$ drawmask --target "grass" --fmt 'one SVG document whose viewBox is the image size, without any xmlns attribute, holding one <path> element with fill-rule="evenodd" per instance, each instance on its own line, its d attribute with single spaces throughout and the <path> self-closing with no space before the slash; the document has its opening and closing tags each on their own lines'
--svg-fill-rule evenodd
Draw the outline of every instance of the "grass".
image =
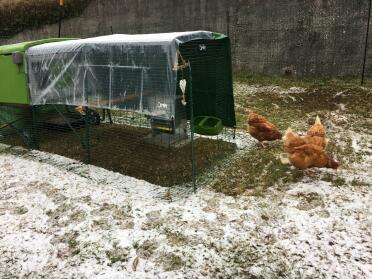
<svg viewBox="0 0 372 279">
<path fill-rule="evenodd" d="M 281 146 L 281 142 L 277 141 L 265 146 L 265 149 L 259 146 L 255 149 L 249 150 L 242 155 L 238 160 L 229 165 L 227 169 L 223 170 L 217 174 L 211 185 L 216 190 L 225 194 L 234 196 L 242 194 L 248 190 L 253 190 L 248 193 L 258 196 L 262 194 L 264 189 L 271 187 L 277 184 L 285 184 L 291 182 L 296 182 L 303 178 L 303 171 L 292 170 L 289 165 L 283 165 L 279 158 L 280 153 L 284 152 Z"/>
<path fill-rule="evenodd" d="M 234 82 L 243 82 L 250 85 L 271 86 L 275 85 L 284 88 L 296 87 L 311 88 L 315 88 L 330 87 L 337 88 L 337 90 L 344 89 L 348 89 L 351 87 L 360 86 L 360 77 L 353 76 L 336 78 L 332 77 L 326 77 L 322 78 L 318 77 L 307 77 L 287 76 L 279 75 L 275 76 L 271 76 L 260 74 L 235 71 L 234 76 Z M 372 80 L 366 79 L 365 82 L 368 86 L 372 81 Z"/>
<path fill-rule="evenodd" d="M 72 256 L 76 255 L 80 253 L 79 244 L 77 240 L 78 236 L 79 236 L 78 232 L 75 231 L 67 234 L 66 233 L 66 238 L 67 244 L 69 248 L 69 252 Z"/>
<path fill-rule="evenodd" d="M 181 269 L 185 264 L 181 257 L 173 253 L 169 253 L 161 255 L 157 260 L 156 260 L 159 265 L 160 263 L 163 267 L 164 271 L 168 272 L 171 271 Z"/>
<path fill-rule="evenodd" d="M 129 253 L 126 249 L 122 248 L 114 247 L 113 250 L 107 251 L 106 250 L 106 255 L 109 260 L 110 260 L 110 264 L 108 265 L 111 265 L 117 262 L 127 262 L 128 260 Z"/>
<path fill-rule="evenodd" d="M 267 77 L 258 76 L 257 78 L 248 79 L 236 78 L 239 83 L 243 83 L 248 85 L 253 84 L 263 87 L 259 90 L 259 94 L 250 94 L 244 91 L 244 87 L 240 90 L 236 85 L 235 95 L 235 99 L 237 106 L 237 124 L 239 128 L 247 128 L 247 110 L 251 109 L 265 116 L 277 125 L 279 129 L 284 130 L 293 123 L 293 119 L 302 119 L 306 122 L 314 120 L 310 119 L 304 119 L 308 114 L 315 113 L 323 116 L 329 112 L 337 110 L 340 104 L 345 104 L 347 110 L 351 113 L 359 112 L 358 114 L 365 117 L 369 117 L 372 106 L 372 93 L 364 88 L 358 86 L 355 80 L 327 80 L 323 81 L 311 80 L 295 80 L 283 78 L 274 78 L 270 81 Z M 278 93 L 278 90 L 265 89 L 265 86 L 273 86 L 275 85 L 283 88 L 290 87 L 303 87 L 306 91 L 300 94 L 296 93 L 286 92 L 285 96 Z M 367 128 L 372 124 L 369 122 L 361 123 Z M 336 95 L 341 92 L 342 94 Z"/>
<path fill-rule="evenodd" d="M 180 231 L 174 231 L 166 227 L 163 230 L 163 231 L 166 236 L 168 241 L 174 245 L 179 246 L 183 246 L 189 244 L 190 244 L 190 239 Z"/>
<path fill-rule="evenodd" d="M 55 0 L 0 0 L 0 37 L 8 37 L 27 29 L 37 28 L 43 25 L 57 23 L 59 19 L 59 1 Z M 66 18 L 80 15 L 92 0 L 75 0 L 73 1 L 65 1 L 64 18 Z"/>
<path fill-rule="evenodd" d="M 149 259 L 154 253 L 158 246 L 158 245 L 159 244 L 152 240 L 146 240 L 141 244 L 140 245 L 137 241 L 134 245 L 134 247 L 138 256 L 145 259 Z"/>
<path fill-rule="evenodd" d="M 353 179 L 351 183 L 352 186 L 362 186 L 360 187 L 370 186 L 369 184 L 363 181 L 357 179 Z"/>
<path fill-rule="evenodd" d="M 239 75 L 235 76 L 235 98 L 238 127 L 242 129 L 247 129 L 247 110 L 253 110 L 263 115 L 271 121 L 283 132 L 289 127 L 304 132 L 313 122 L 316 115 L 320 116 L 327 126 L 328 121 L 334 123 L 339 120 L 329 119 L 331 112 L 338 116 L 345 116 L 347 120 L 337 122 L 337 125 L 344 129 L 342 136 L 336 140 L 336 135 L 327 127 L 331 141 L 326 152 L 341 161 L 342 168 L 346 168 L 352 163 L 358 162 L 363 159 L 361 155 L 356 153 L 351 145 L 352 138 L 348 131 L 362 132 L 367 134 L 371 124 L 372 96 L 371 90 L 358 86 L 358 79 L 331 79 L 327 80 L 287 78 L 283 77 L 270 77 L 255 75 Z M 218 191 L 234 196 L 246 193 L 250 195 L 262 195 L 265 189 L 274 185 L 283 185 L 301 180 L 304 175 L 303 172 L 282 164 L 278 158 L 282 151 L 282 143 L 278 141 L 270 144 L 263 148 L 258 146 L 254 149 L 245 151 L 239 158 L 222 166 L 216 176 L 212 181 L 212 187 Z M 327 180 L 337 187 L 343 187 L 346 183 L 344 179 L 332 174 L 321 179 Z M 301 93 L 289 90 L 290 87 L 302 87 Z M 344 110 L 339 110 L 341 104 L 345 106 Z M 358 186 L 359 181 L 353 183 Z M 273 88 L 277 85 L 281 88 Z"/>
<path fill-rule="evenodd" d="M 349 184 L 348 183 L 343 177 L 341 177 L 328 173 L 324 175 L 320 178 L 324 181 L 329 182 L 334 186 L 337 187 L 341 187 Z M 368 186 L 368 184 L 364 182 L 357 179 L 353 179 L 350 184 L 353 186 Z"/>
</svg>

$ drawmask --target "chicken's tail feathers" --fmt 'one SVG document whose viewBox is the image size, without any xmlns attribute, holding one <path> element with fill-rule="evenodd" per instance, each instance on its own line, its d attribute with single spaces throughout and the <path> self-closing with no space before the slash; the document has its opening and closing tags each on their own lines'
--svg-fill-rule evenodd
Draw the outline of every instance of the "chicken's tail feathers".
<svg viewBox="0 0 372 279">
<path fill-rule="evenodd" d="M 290 164 L 289 157 L 288 159 L 288 154 L 286 153 L 281 153 L 279 156 L 280 160 L 282 164 Z"/>
</svg>

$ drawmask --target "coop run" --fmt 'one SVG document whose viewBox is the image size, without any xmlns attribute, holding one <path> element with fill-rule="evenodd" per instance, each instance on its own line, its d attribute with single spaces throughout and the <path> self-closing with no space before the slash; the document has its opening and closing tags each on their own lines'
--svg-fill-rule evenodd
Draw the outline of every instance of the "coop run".
<svg viewBox="0 0 372 279">
<path fill-rule="evenodd" d="M 4 46 L 0 46 L 0 141 L 12 145 L 18 145 L 62 155 L 165 186 L 184 184 L 195 184 L 196 176 L 208 172 L 216 161 L 234 151 L 234 144 L 221 140 L 221 136 L 228 130 L 235 127 L 235 118 L 232 79 L 230 43 L 229 38 L 221 34 L 204 31 L 138 35 L 114 35 L 83 39 L 50 39 Z"/>
</svg>

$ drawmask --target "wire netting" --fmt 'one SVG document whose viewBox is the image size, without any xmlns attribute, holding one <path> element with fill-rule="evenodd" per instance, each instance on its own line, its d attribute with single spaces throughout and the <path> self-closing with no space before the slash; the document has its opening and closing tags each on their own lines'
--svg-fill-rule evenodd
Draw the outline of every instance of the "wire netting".
<svg viewBox="0 0 372 279">
<path fill-rule="evenodd" d="M 142 114 L 117 110 L 100 109 L 96 110 L 86 108 L 82 110 L 76 107 L 56 105 L 46 106 L 18 106 L 6 104 L 0 106 L 3 115 L 6 110 L 9 114 L 9 118 L 0 118 L 0 142 L 12 145 L 17 145 L 57 154 L 88 163 L 164 186 L 169 186 L 185 184 L 191 185 L 192 180 L 191 133 L 189 123 L 186 123 L 185 129 L 177 133 L 166 133 L 155 130 L 154 121 Z M 234 144 L 222 141 L 216 137 L 196 137 L 195 142 L 195 161 L 198 173 L 201 174 L 209 169 L 217 161 L 235 150 Z"/>
</svg>

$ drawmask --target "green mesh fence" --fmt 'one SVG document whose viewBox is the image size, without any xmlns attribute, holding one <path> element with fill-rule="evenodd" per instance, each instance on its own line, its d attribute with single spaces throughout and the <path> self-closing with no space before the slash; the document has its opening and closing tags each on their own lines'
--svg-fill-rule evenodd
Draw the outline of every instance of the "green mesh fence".
<svg viewBox="0 0 372 279">
<path fill-rule="evenodd" d="M 44 106 L 24 107 L 16 115 L 22 119 L 14 123 L 14 109 L 12 105 L 1 104 L 0 109 L 2 116 L 6 110 L 12 115 L 6 119 L 1 118 L 0 125 L 0 142 L 14 146 L 22 146 L 56 154 L 88 163 L 163 186 L 184 185 L 192 186 L 192 182 L 196 183 L 197 176 L 202 176 L 212 168 L 214 164 L 235 150 L 235 145 L 221 140 L 224 130 L 219 136 L 209 137 L 203 137 L 196 135 L 192 142 L 191 138 L 190 120 L 185 126 L 185 130 L 174 133 L 158 131 L 155 121 L 142 114 L 122 111 L 95 110 L 86 108 L 82 112 L 79 108 L 67 106 Z M 195 149 L 193 160 L 192 147 L 193 142 Z M 196 168 L 193 175 L 193 163 Z"/>
</svg>

